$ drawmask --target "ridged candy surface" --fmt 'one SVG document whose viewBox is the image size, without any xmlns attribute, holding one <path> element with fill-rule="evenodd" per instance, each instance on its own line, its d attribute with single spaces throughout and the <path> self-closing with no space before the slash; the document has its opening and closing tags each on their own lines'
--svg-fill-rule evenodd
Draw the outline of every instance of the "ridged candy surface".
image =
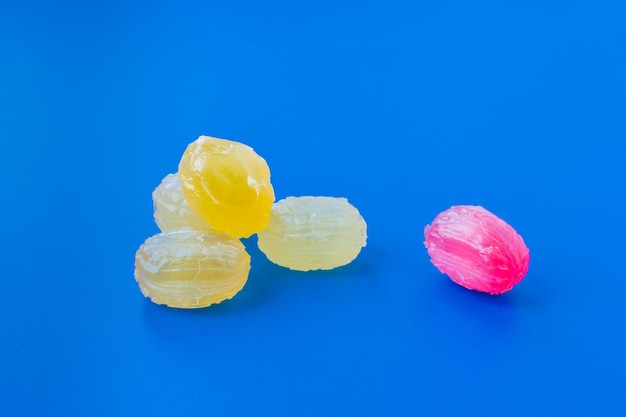
<svg viewBox="0 0 626 417">
<path fill-rule="evenodd" d="M 238 142 L 205 136 L 200 136 L 197 140 L 190 144 L 185 151 L 179 164 L 178 176 L 183 194 L 192 210 L 216 231 L 223 232 L 235 237 L 247 237 L 265 228 L 268 224 L 274 196 L 274 192 L 270 180 L 270 172 L 266 161 L 250 147 Z"/>
<path fill-rule="evenodd" d="M 349 263 L 354 260 L 366 244 L 366 224 L 359 211 L 344 198 L 304 196 L 306 197 L 289 197 L 274 203 L 268 227 L 258 234 L 258 247 L 273 263 L 295 270 L 304 271 L 321 269 L 325 270 L 335 268 Z"/>
<path fill-rule="evenodd" d="M 191 209 L 182 193 L 179 181 L 176 174 L 168 174 L 156 188 L 152 194 L 154 209 L 154 219 L 160 230 L 164 232 L 184 228 L 189 228 L 201 230 L 211 230 L 210 226 L 203 220 Z"/>
<path fill-rule="evenodd" d="M 432 262 L 442 273 L 446 274 L 456 283 L 466 288 L 492 294 L 499 294 L 508 291 L 523 279 L 529 268 L 529 251 L 522 238 L 509 224 L 481 206 L 454 206 L 436 216 L 431 225 L 427 225 L 424 230 L 425 244 Z"/>
<path fill-rule="evenodd" d="M 143 294 L 155 303 L 180 308 L 201 308 L 229 299 L 241 290 L 246 283 L 250 268 L 250 257 L 240 241 L 220 233 L 188 229 L 183 229 L 158 234 L 148 238 L 135 254 L 135 278 Z"/>
</svg>

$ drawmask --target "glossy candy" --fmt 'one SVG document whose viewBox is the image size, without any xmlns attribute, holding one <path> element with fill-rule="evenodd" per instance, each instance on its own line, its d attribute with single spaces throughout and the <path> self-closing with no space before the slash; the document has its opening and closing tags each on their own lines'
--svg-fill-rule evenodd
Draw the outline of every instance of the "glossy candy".
<svg viewBox="0 0 626 417">
<path fill-rule="evenodd" d="M 178 179 L 177 174 L 168 174 L 156 188 L 152 194 L 154 209 L 154 219 L 162 232 L 184 228 L 189 228 L 201 230 L 211 230 L 210 226 L 193 211 L 192 211 L 182 193 Z"/>
<path fill-rule="evenodd" d="M 493 294 L 498 294 L 506 292 L 523 279 L 529 268 L 529 251 L 522 238 L 510 225 L 492 213 L 479 206 L 454 206 L 436 216 L 431 225 L 427 225 L 424 230 L 425 244 L 432 262 L 442 273 L 446 274 L 456 283 L 466 288 Z"/>
<path fill-rule="evenodd" d="M 215 230 L 226 233 L 234 237 L 247 237 L 265 228 L 268 224 L 274 196 L 273 188 L 271 184 L 269 167 L 264 159 L 255 153 L 251 147 L 238 142 L 205 136 L 200 136 L 197 140 L 190 144 L 185 151 L 180 161 L 178 175 L 182 191 L 191 209 Z"/>
<path fill-rule="evenodd" d="M 224 234 L 198 230 L 182 229 L 158 234 L 147 239 L 137 252 L 135 259 L 135 278 L 143 294 L 155 303 L 180 308 L 197 308 L 209 306 L 231 298 L 242 289 L 246 282 L 250 268 L 250 257 L 241 242 Z"/>
<path fill-rule="evenodd" d="M 258 233 L 258 247 L 274 263 L 295 270 L 304 271 L 320 269 L 332 269 L 349 263 L 354 260 L 366 243 L 366 224 L 359 211 L 344 198 L 305 196 L 307 197 L 289 197 L 274 204 L 268 228 Z"/>
</svg>

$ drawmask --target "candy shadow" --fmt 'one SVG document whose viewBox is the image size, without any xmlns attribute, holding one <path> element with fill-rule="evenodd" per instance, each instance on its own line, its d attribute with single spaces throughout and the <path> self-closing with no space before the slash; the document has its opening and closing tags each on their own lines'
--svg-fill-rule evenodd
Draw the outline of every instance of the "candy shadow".
<svg viewBox="0 0 626 417">
<path fill-rule="evenodd" d="M 515 332 L 517 320 L 519 303 L 515 294 L 507 293 L 499 295 L 491 295 L 466 289 L 454 283 L 446 277 L 436 276 L 431 287 L 429 296 L 424 298 L 427 310 L 426 323 L 434 334 L 439 336 L 444 340 L 473 340 L 477 338 L 500 343 Z"/>
<path fill-rule="evenodd" d="M 360 256 L 351 263 L 331 270 L 299 271 L 292 270 L 275 264 L 268 260 L 264 254 L 260 253 L 254 259 L 248 283 L 244 289 L 246 295 L 260 303 L 269 303 L 273 299 L 288 296 L 297 297 L 303 290 L 315 288 L 333 286 L 334 288 L 348 286 L 352 288 L 357 285 L 361 287 L 370 279 L 374 279 L 378 272 L 377 264 L 372 261 L 370 256 Z"/>
<path fill-rule="evenodd" d="M 258 301 L 246 296 L 240 292 L 231 299 L 206 307 L 194 309 L 188 309 L 174 308 L 163 305 L 154 304 L 150 300 L 146 298 L 142 307 L 144 319 L 150 324 L 161 326 L 173 317 L 174 323 L 178 320 L 193 320 L 197 319 L 202 320 L 213 317 L 238 315 L 252 309 Z"/>
<path fill-rule="evenodd" d="M 145 327 L 149 334 L 158 340 L 173 346 L 195 346 L 199 343 L 210 343 L 216 328 L 227 333 L 241 327 L 241 323 L 247 320 L 252 313 L 256 311 L 260 301 L 241 292 L 230 300 L 226 300 L 219 304 L 197 309 L 179 309 L 155 304 L 146 298 L 141 307 L 142 316 Z"/>
</svg>

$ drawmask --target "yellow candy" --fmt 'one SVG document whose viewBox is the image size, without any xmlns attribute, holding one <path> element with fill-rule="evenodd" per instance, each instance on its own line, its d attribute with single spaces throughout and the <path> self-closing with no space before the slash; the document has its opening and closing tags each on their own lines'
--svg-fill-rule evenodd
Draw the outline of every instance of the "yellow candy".
<svg viewBox="0 0 626 417">
<path fill-rule="evenodd" d="M 185 151 L 180 161 L 178 176 L 183 194 L 192 210 L 215 230 L 237 237 L 247 237 L 265 228 L 268 224 L 274 196 L 273 188 L 270 182 L 270 172 L 266 161 L 250 147 L 238 142 L 204 136 L 200 136 L 197 140 L 190 144 Z"/>
<path fill-rule="evenodd" d="M 258 233 L 258 247 L 274 263 L 295 270 L 304 271 L 322 269 L 332 269 L 349 263 L 354 260 L 366 243 L 366 224 L 359 211 L 344 198 L 322 197 L 307 197 L 291 197 L 278 201 L 273 205 L 271 218 L 267 228 Z"/>
<path fill-rule="evenodd" d="M 152 193 L 154 208 L 154 218 L 159 228 L 162 232 L 184 228 L 189 228 L 201 230 L 211 230 L 210 226 L 193 211 L 192 211 L 182 193 L 178 179 L 177 174 L 168 174 Z"/>
<path fill-rule="evenodd" d="M 250 257 L 240 241 L 221 233 L 187 229 L 182 229 L 158 234 L 147 239 L 137 252 L 135 259 L 135 278 L 143 294 L 155 303 L 180 308 L 201 308 L 229 299 L 241 290 L 246 283 L 250 268 Z"/>
</svg>

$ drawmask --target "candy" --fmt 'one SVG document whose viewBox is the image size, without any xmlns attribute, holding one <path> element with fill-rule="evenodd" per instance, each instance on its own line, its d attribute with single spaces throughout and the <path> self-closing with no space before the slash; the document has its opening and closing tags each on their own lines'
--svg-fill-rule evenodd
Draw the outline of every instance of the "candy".
<svg viewBox="0 0 626 417">
<path fill-rule="evenodd" d="M 183 228 L 189 228 L 201 230 L 211 230 L 210 226 L 193 211 L 192 211 L 182 193 L 178 179 L 177 174 L 168 174 L 157 187 L 152 194 L 154 209 L 154 217 L 155 221 L 162 232 Z"/>
<path fill-rule="evenodd" d="M 425 240 L 424 244 L 433 263 L 442 273 L 446 274 L 456 283 L 466 288 L 492 294 L 500 294 L 508 291 L 523 279 L 529 268 L 529 251 L 522 238 L 510 225 L 492 213 L 479 206 L 454 206 L 436 216 L 431 226 L 427 225 L 424 230 Z"/>
<path fill-rule="evenodd" d="M 136 253 L 134 274 L 142 293 L 155 303 L 180 308 L 196 308 L 205 307 L 231 298 L 242 289 L 246 282 L 250 268 L 250 257 L 240 241 L 221 233 L 188 229 L 182 229 L 158 234 L 147 239 Z"/>
<path fill-rule="evenodd" d="M 332 269 L 349 263 L 356 258 L 360 251 L 366 244 L 366 224 L 359 211 L 344 198 L 305 196 L 307 197 L 290 197 L 276 202 L 273 206 L 268 228 L 258 233 L 258 247 L 273 263 L 295 270 L 304 271 L 320 269 Z"/>
<path fill-rule="evenodd" d="M 197 140 L 190 144 L 185 151 L 179 164 L 178 176 L 183 194 L 192 210 L 216 231 L 224 232 L 234 237 L 247 237 L 265 228 L 268 224 L 274 196 L 273 188 L 270 182 L 270 172 L 266 161 L 254 152 L 252 148 L 242 143 L 205 136 L 200 136 Z"/>
</svg>

